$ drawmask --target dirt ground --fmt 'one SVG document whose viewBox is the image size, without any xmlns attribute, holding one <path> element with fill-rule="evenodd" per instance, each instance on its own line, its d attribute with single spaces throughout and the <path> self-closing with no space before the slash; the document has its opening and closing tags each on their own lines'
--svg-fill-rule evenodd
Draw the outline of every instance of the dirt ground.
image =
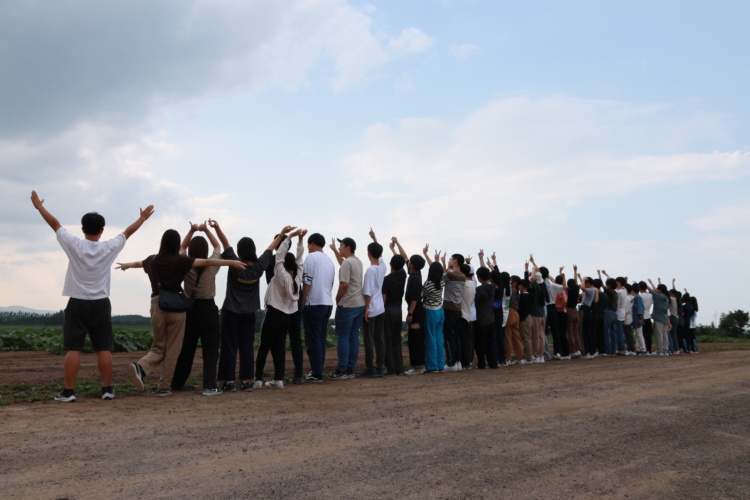
<svg viewBox="0 0 750 500">
<path fill-rule="evenodd" d="M 209 398 L 194 390 L 159 399 L 150 393 L 119 397 L 110 403 L 86 396 L 71 404 L 47 402 L 0 407 L 0 481 L 2 498 L 78 499 L 123 498 L 402 498 L 581 498 L 750 498 L 750 351 L 729 351 L 659 358 L 601 358 L 430 375 L 359 379 L 225 394 Z M 0 383 L 59 380 L 62 372 L 62 357 L 43 353 L 0 353 Z M 125 365 L 140 354 L 115 354 L 117 383 L 126 383 Z M 85 355 L 80 377 L 96 378 L 94 355 Z"/>
</svg>

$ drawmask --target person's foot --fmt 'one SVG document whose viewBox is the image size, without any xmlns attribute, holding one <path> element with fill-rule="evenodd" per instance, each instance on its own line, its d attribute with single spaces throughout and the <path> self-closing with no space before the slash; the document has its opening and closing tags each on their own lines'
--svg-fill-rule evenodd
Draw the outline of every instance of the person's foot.
<svg viewBox="0 0 750 500">
<path fill-rule="evenodd" d="M 385 374 L 384 370 L 380 369 L 375 369 L 374 372 L 374 377 L 377 378 L 382 378 L 386 375 Z"/>
<path fill-rule="evenodd" d="M 318 376 L 314 375 L 310 372 L 304 379 L 305 384 L 306 383 L 323 383 L 323 379 L 322 376 Z"/>
<path fill-rule="evenodd" d="M 405 372 L 405 375 L 409 376 L 420 375 L 425 373 L 425 371 L 423 369 L 419 370 L 411 369 Z"/>
<path fill-rule="evenodd" d="M 55 401 L 68 403 L 76 401 L 76 397 L 73 389 L 64 389 L 54 397 Z"/>
<path fill-rule="evenodd" d="M 128 372 L 132 383 L 136 388 L 140 390 L 144 390 L 145 386 L 144 382 L 145 378 L 145 372 L 139 363 L 135 362 L 128 365 Z"/>
<path fill-rule="evenodd" d="M 254 389 L 262 389 L 264 386 L 264 384 L 262 380 L 255 380 L 253 385 Z"/>
<path fill-rule="evenodd" d="M 292 382 L 292 384 L 296 385 L 300 385 L 304 383 L 302 377 L 293 377 Z"/>
<path fill-rule="evenodd" d="M 160 388 L 156 390 L 156 396 L 161 397 L 171 396 L 173 394 L 172 393 L 171 389 L 167 388 Z"/>
<path fill-rule="evenodd" d="M 224 392 L 220 389 L 218 388 L 214 388 L 210 389 L 203 389 L 203 393 L 202 391 L 203 396 L 214 396 L 222 394 Z"/>
<path fill-rule="evenodd" d="M 250 381 L 242 381 L 239 387 L 239 390 L 250 392 L 254 389 L 254 382 Z"/>
<path fill-rule="evenodd" d="M 282 389 L 284 388 L 284 384 L 282 380 L 271 380 L 267 382 L 266 381 L 265 386 L 269 388 Z"/>
<path fill-rule="evenodd" d="M 344 370 L 337 369 L 336 371 L 332 373 L 329 377 L 329 379 L 334 380 L 344 380 L 349 378 L 347 374 Z"/>
<path fill-rule="evenodd" d="M 373 378 L 375 375 L 375 371 L 372 369 L 366 369 L 356 373 L 357 378 L 358 377 L 369 378 Z"/>
<path fill-rule="evenodd" d="M 101 394 L 102 401 L 103 400 L 112 400 L 115 398 L 115 394 L 114 390 L 112 386 L 107 386 L 109 387 L 102 387 Z"/>
<path fill-rule="evenodd" d="M 222 386 L 222 391 L 225 392 L 233 392 L 237 390 L 236 386 L 234 381 L 224 381 L 224 382 Z"/>
</svg>

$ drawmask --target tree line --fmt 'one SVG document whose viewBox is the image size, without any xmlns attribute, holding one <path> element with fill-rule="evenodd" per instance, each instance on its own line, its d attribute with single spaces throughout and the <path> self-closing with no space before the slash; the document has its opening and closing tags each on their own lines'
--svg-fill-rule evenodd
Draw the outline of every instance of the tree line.
<svg viewBox="0 0 750 500">
<path fill-rule="evenodd" d="M 65 312 L 61 310 L 57 312 L 44 314 L 33 312 L 18 312 L 6 311 L 0 312 L 0 325 L 9 326 L 46 326 L 57 327 L 62 326 Z M 138 315 L 121 315 L 112 317 L 113 326 L 136 327 L 150 327 L 150 318 Z"/>
</svg>

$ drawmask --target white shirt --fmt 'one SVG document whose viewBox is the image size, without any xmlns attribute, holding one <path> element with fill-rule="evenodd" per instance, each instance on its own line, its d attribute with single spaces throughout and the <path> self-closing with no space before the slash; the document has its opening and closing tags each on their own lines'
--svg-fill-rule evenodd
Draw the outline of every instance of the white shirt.
<svg viewBox="0 0 750 500">
<path fill-rule="evenodd" d="M 305 260 L 303 268 L 303 283 L 310 286 L 305 305 L 322 305 L 333 306 L 332 291 L 335 274 L 335 269 L 332 261 L 327 255 L 320 251 L 311 252 Z"/>
<path fill-rule="evenodd" d="M 363 295 L 371 297 L 368 308 L 368 313 L 369 317 L 376 317 L 385 312 L 382 290 L 384 278 L 387 270 L 387 268 L 381 255 L 378 265 L 371 265 L 365 272 L 363 288 Z"/>
<path fill-rule="evenodd" d="M 644 312 L 643 319 L 651 319 L 651 312 L 653 305 L 653 298 L 650 293 L 646 292 L 644 293 L 640 293 L 642 300 L 644 308 Z"/>
<path fill-rule="evenodd" d="M 60 227 L 56 233 L 57 240 L 67 255 L 69 260 L 62 295 L 85 300 L 95 300 L 109 297 L 110 289 L 111 268 L 120 252 L 124 248 L 126 241 L 125 235 L 121 233 L 111 240 L 103 241 L 92 241 L 76 237 L 67 231 L 64 227 Z"/>
<path fill-rule="evenodd" d="M 615 290 L 618 295 L 618 304 L 616 312 L 618 321 L 624 321 L 628 310 L 632 304 L 632 303 L 628 301 L 628 296 L 627 292 L 625 288 Z"/>
<path fill-rule="evenodd" d="M 472 321 L 471 317 L 473 308 L 474 312 L 474 318 L 476 319 L 475 301 L 476 289 L 476 284 L 471 280 L 465 282 L 465 286 L 462 293 L 462 301 L 461 310 L 462 318 L 468 322 Z"/>
</svg>

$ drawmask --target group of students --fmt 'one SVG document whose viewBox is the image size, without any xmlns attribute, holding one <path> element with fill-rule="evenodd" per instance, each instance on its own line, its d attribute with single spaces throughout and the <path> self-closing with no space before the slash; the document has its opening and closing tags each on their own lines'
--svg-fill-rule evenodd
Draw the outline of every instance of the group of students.
<svg viewBox="0 0 750 500">
<path fill-rule="evenodd" d="M 285 225 L 259 256 L 253 239 L 243 236 L 233 248 L 217 221 L 209 219 L 203 224 L 191 224 L 183 240 L 175 229 L 164 231 L 158 253 L 139 261 L 117 264 L 117 269 L 142 268 L 150 280 L 153 344 L 147 354 L 127 368 L 133 385 L 144 390 L 147 378 L 160 366 L 156 395 L 165 397 L 186 386 L 199 340 L 203 351 L 203 396 L 214 396 L 229 391 L 284 387 L 287 335 L 294 365 L 292 383 L 316 383 L 353 378 L 450 372 L 584 357 L 651 354 L 655 335 L 657 356 L 697 352 L 695 316 L 698 310 L 696 298 L 652 282 L 629 283 L 628 278 L 611 278 L 602 270 L 598 278 L 582 277 L 574 265 L 574 277 L 566 279 L 563 266 L 554 278 L 530 256 L 522 277 L 499 270 L 494 252 L 488 261 L 480 249 L 478 269 L 460 254 L 430 253 L 427 244 L 421 254 L 408 254 L 395 236 L 387 243 L 393 255 L 386 266 L 382 247 L 371 228 L 365 267 L 358 255 L 354 238 L 332 239 L 329 246 L 339 266 L 337 290 L 334 261 L 325 253 L 326 239 L 316 232 L 305 239 L 308 231 Z M 111 266 L 127 240 L 154 211 L 152 205 L 141 211 L 139 219 L 111 241 L 101 241 L 105 218 L 93 212 L 82 217 L 83 240 L 66 232 L 33 191 L 31 201 L 54 231 L 69 260 L 63 294 L 70 297 L 65 313 L 62 344 L 66 350 L 64 390 L 54 398 L 65 403 L 75 401 L 75 383 L 86 334 L 91 337 L 102 377 L 102 399 L 113 399 L 111 350 L 113 345 L 109 291 Z M 336 305 L 337 367 L 333 373 L 324 374 L 328 322 Z M 163 310 L 159 304 L 160 291 L 183 291 L 194 301 L 187 311 Z M 259 349 L 254 353 L 256 314 L 261 308 L 260 281 L 264 276 L 267 284 Z M 216 277 L 221 266 L 228 267 L 225 298 L 220 311 L 215 303 Z M 406 371 L 401 344 L 404 312 L 406 316 L 409 364 Z M 358 371 L 360 328 L 364 338 L 364 368 Z M 273 362 L 273 377 L 264 382 L 264 371 L 269 351 Z M 302 326 L 310 371 L 303 372 Z M 547 341 L 547 331 L 553 336 L 552 351 Z"/>
</svg>

